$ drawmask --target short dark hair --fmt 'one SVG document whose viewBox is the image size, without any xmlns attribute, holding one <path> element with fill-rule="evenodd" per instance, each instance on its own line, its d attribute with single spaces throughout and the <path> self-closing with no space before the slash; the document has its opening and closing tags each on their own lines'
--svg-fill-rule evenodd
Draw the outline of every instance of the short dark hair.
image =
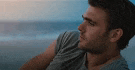
<svg viewBox="0 0 135 70">
<path fill-rule="evenodd" d="M 123 30 L 123 34 L 122 36 L 117 43 L 119 49 L 122 50 L 127 46 L 128 46 L 129 41 L 135 34 L 135 5 L 131 2 L 128 0 L 88 0 L 88 2 L 91 6 L 96 7 L 98 7 L 106 11 L 108 15 L 109 20 L 108 21 L 108 29 L 109 31 L 114 29 L 121 28 Z"/>
</svg>

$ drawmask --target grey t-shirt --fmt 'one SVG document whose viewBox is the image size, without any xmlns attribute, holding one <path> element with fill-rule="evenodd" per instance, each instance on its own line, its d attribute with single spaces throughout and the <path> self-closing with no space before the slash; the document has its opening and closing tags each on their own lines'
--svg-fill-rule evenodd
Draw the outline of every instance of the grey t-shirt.
<svg viewBox="0 0 135 70">
<path fill-rule="evenodd" d="M 56 55 L 53 60 L 47 68 L 46 70 L 88 70 L 85 66 L 85 57 L 86 59 L 85 54 L 86 52 L 78 48 L 79 38 L 79 34 L 81 34 L 77 31 L 67 31 L 65 32 L 60 34 L 57 40 L 57 42 L 55 50 Z M 128 67 L 127 63 L 123 57 L 122 57 L 118 59 L 113 61 L 113 62 L 102 67 L 100 70 L 129 70 Z"/>
</svg>

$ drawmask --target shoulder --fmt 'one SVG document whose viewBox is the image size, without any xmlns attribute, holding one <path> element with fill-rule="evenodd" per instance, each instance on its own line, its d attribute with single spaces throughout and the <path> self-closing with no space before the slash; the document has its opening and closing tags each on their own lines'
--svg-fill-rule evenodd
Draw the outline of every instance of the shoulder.
<svg viewBox="0 0 135 70">
<path fill-rule="evenodd" d="M 122 57 L 118 59 L 113 61 L 111 64 L 106 65 L 100 69 L 103 70 L 129 70 L 127 62 L 124 58 L 125 57 L 120 56 Z"/>
<path fill-rule="evenodd" d="M 78 37 L 79 35 L 79 31 L 64 31 L 66 32 L 62 32 L 59 36 L 58 39 L 65 39 L 63 40 L 67 39 L 70 39 L 72 37 Z"/>
<path fill-rule="evenodd" d="M 85 51 L 82 50 L 78 48 L 79 38 L 78 40 L 79 34 L 79 32 L 77 31 L 67 31 L 62 33 L 61 33 L 58 38 L 57 41 L 55 51 L 56 54 L 53 60 L 50 64 L 47 70 L 78 70 L 82 65 L 84 61 L 84 57 Z"/>
<path fill-rule="evenodd" d="M 127 62 L 124 58 L 123 56 L 117 63 L 116 70 L 129 70 Z"/>
<path fill-rule="evenodd" d="M 70 39 L 70 42 L 74 42 L 74 41 L 78 40 L 79 34 L 79 32 L 77 31 L 66 31 L 63 37 L 63 41 L 64 43 L 69 42 Z"/>
<path fill-rule="evenodd" d="M 74 45 L 78 42 L 79 38 L 78 40 L 79 36 L 79 33 L 80 35 L 79 31 L 66 31 L 62 33 L 61 33 L 58 38 L 57 41 L 55 52 L 57 53 L 58 51 L 66 47 L 70 47 L 68 46 L 72 47 L 72 45 Z"/>
</svg>

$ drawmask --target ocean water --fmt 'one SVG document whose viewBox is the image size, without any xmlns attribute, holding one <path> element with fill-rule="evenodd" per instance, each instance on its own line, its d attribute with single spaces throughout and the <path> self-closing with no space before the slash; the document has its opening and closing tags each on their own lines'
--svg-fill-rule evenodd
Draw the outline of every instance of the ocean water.
<svg viewBox="0 0 135 70">
<path fill-rule="evenodd" d="M 29 60 L 33 57 L 45 51 L 45 50 L 53 40 L 56 40 L 60 33 L 65 32 L 63 31 L 73 30 L 77 30 L 77 28 L 81 23 L 83 21 L 70 22 L 72 21 L 11 21 L 13 22 L 7 21 L 9 22 L 1 22 L 0 25 L 0 70 L 18 70 L 25 62 Z M 130 70 L 135 70 L 135 54 L 134 56 L 135 51 L 134 42 L 135 42 L 135 38 L 134 38 L 130 41 L 129 46 L 129 47 L 123 50 L 121 53 L 125 59 L 126 59 L 129 66 Z"/>
</svg>

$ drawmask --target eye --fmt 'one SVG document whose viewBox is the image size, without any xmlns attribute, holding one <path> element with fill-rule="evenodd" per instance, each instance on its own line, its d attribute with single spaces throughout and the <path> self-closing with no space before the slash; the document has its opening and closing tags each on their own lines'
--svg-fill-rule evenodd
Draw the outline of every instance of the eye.
<svg viewBox="0 0 135 70">
<path fill-rule="evenodd" d="M 88 21 L 88 24 L 92 26 L 96 25 L 93 23 L 95 22 Z"/>
</svg>

